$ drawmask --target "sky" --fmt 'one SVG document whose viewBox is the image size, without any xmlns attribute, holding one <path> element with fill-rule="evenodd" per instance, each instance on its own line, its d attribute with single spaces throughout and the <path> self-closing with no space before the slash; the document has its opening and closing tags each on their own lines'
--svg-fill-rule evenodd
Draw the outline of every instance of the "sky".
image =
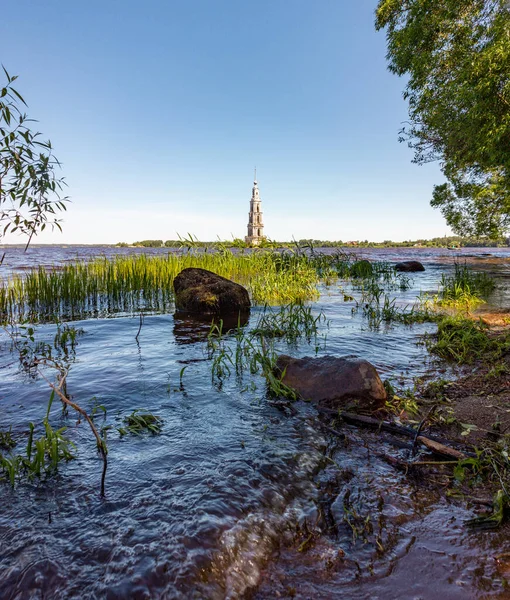
<svg viewBox="0 0 510 600">
<path fill-rule="evenodd" d="M 266 234 L 272 240 L 302 239 L 396 241 L 440 236 L 451 233 L 440 213 L 429 206 L 433 185 L 444 182 L 438 164 L 412 165 L 413 151 L 398 142 L 398 132 L 407 117 L 407 106 L 401 95 L 406 82 L 387 71 L 385 34 L 374 29 L 375 0 L 340 1 L 336 0 L 161 0 L 89 0 L 83 3 L 66 0 L 4 0 L 0 25 L 0 61 L 11 74 L 19 75 L 15 86 L 29 104 L 27 112 L 46 139 L 51 139 L 71 201 L 63 218 L 63 233 L 46 231 L 37 237 L 36 243 L 111 243 L 153 239 L 174 239 L 191 233 L 202 241 L 246 236 L 253 172 L 256 165 Z M 21 243 L 24 239 L 8 235 L 4 243 Z"/>
</svg>

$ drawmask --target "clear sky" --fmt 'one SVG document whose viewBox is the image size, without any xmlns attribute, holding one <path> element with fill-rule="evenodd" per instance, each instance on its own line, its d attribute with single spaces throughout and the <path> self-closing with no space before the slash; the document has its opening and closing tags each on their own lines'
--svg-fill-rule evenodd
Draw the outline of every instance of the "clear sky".
<svg viewBox="0 0 510 600">
<path fill-rule="evenodd" d="M 279 240 L 307 238 L 338 240 L 401 240 L 444 235 L 450 232 L 440 214 L 429 206 L 433 184 L 444 181 L 437 165 L 412 165 L 413 152 L 396 139 L 408 109 L 402 98 L 404 82 L 386 70 L 384 33 L 373 30 L 375 0 L 340 1 L 336 0 L 124 0 L 5 0 L 0 21 L 0 60 L 11 74 L 18 74 L 17 88 L 29 104 L 28 114 L 39 121 L 37 128 L 53 143 L 72 201 L 64 216 L 63 233 L 44 233 L 35 241 L 62 243 L 110 243 L 148 239 L 174 239 L 189 232 L 204 240 L 245 236 L 254 169 L 256 165 L 267 237 Z M 23 241 L 11 236 L 6 242 Z"/>
</svg>

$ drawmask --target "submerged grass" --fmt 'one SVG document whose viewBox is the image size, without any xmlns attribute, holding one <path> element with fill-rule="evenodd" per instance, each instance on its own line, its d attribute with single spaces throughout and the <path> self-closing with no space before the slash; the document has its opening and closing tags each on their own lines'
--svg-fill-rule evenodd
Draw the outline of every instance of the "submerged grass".
<svg viewBox="0 0 510 600">
<path fill-rule="evenodd" d="M 141 435 L 145 433 L 159 434 L 162 429 L 163 422 L 161 418 L 147 411 L 142 412 L 138 409 L 133 411 L 130 415 L 126 416 L 123 421 L 124 426 L 117 429 L 121 437 L 129 433 L 136 435 Z"/>
</svg>

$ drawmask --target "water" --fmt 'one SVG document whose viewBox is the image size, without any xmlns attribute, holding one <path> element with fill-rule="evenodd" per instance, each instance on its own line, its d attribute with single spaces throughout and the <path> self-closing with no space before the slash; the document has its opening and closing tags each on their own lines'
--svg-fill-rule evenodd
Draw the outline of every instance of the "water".
<svg viewBox="0 0 510 600">
<path fill-rule="evenodd" d="M 246 375 L 242 382 L 231 377 L 220 387 L 213 385 L 204 332 L 167 314 L 146 317 L 137 343 L 138 318 L 130 316 L 72 323 L 83 330 L 69 367 L 68 388 L 74 400 L 89 411 L 102 404 L 108 411 L 95 413 L 97 426 L 111 426 L 108 435 L 109 457 L 105 500 L 98 495 L 102 463 L 87 425 L 74 415 L 62 416 L 56 407 L 52 413 L 52 426 L 68 426 L 67 434 L 78 446 L 77 458 L 60 468 L 58 475 L 47 481 L 0 487 L 0 598 L 272 598 L 293 595 L 300 598 L 506 598 L 501 579 L 510 573 L 510 566 L 495 557 L 510 551 L 507 532 L 471 534 L 462 521 L 475 513 L 468 507 L 441 499 L 435 492 L 392 468 L 381 455 L 399 456 L 399 452 L 368 432 L 349 430 L 350 443 L 328 446 L 311 406 L 299 402 L 294 417 L 282 412 L 268 401 L 262 379 Z M 416 343 L 422 333 L 433 328 L 430 324 L 371 331 L 335 283 L 324 287 L 313 311 L 323 310 L 330 322 L 318 340 L 291 349 L 281 342 L 277 350 L 299 356 L 325 353 L 362 356 L 375 364 L 383 378 L 390 377 L 405 386 L 430 366 L 425 347 Z M 461 250 L 405 249 L 362 251 L 366 258 L 394 261 L 419 258 L 426 266 L 426 272 L 412 274 L 413 289 L 395 294 L 401 304 L 412 303 L 419 292 L 435 292 L 442 273 L 451 270 L 456 256 L 496 275 L 501 285 L 495 303 L 507 306 L 508 249 Z M 21 372 L 5 335 L 0 344 L 0 429 L 11 427 L 23 446 L 29 421 L 41 422 L 50 393 L 46 383 Z M 134 251 L 108 247 L 32 247 L 27 254 L 9 247 L 3 266 L 3 274 L 38 264 L 58 266 L 74 259 Z M 134 409 L 147 409 L 165 420 L 161 435 L 120 437 L 116 429 Z M 356 540 L 344 518 L 346 493 L 359 518 L 370 514 L 373 531 Z M 317 518 L 327 512 L 333 528 L 330 535 L 318 534 Z M 313 531 L 313 542 L 305 552 L 297 552 L 294 537 L 305 539 Z M 56 326 L 39 326 L 39 338 L 52 341 Z M 251 324 L 262 309 L 252 310 Z"/>
</svg>

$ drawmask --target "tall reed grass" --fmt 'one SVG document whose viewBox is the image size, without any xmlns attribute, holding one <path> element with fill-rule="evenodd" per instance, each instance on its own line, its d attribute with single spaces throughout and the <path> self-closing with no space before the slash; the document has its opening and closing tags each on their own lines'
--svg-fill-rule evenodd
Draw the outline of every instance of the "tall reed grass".
<svg viewBox="0 0 510 600">
<path fill-rule="evenodd" d="M 468 311 L 480 304 L 483 304 L 485 300 L 495 288 L 495 284 L 492 278 L 488 274 L 479 272 L 474 272 L 465 265 L 455 264 L 455 269 L 453 275 L 449 276 L 443 274 L 440 284 L 440 291 L 436 299 L 437 304 L 446 308 L 463 309 Z"/>
<path fill-rule="evenodd" d="M 207 269 L 246 286 L 255 304 L 283 304 L 291 302 L 303 302 L 317 297 L 318 272 L 312 261 L 304 256 L 292 255 L 284 259 L 275 252 L 258 252 L 247 254 L 234 254 L 230 252 L 209 253 L 190 252 L 181 254 L 170 253 L 164 256 L 137 255 L 133 256 L 118 256 L 111 260 L 104 258 L 67 265 L 53 270 L 42 267 L 20 275 L 15 275 L 0 288 L 0 318 L 3 323 L 24 320 L 34 322 L 41 321 L 64 320 L 146 311 L 162 312 L 174 306 L 173 280 L 180 271 L 188 267 L 198 267 Z"/>
<path fill-rule="evenodd" d="M 141 312 L 165 312 L 172 308 L 174 300 L 173 283 L 175 276 L 186 267 L 199 267 L 209 270 L 246 286 L 255 305 L 282 305 L 292 303 L 301 303 L 319 298 L 318 285 L 321 280 L 328 284 L 338 278 L 355 280 L 358 284 L 367 278 L 404 288 L 409 284 L 386 263 L 367 263 L 345 253 L 327 254 L 313 252 L 261 250 L 248 253 L 234 253 L 226 248 L 213 252 L 202 252 L 192 248 L 180 253 L 170 253 L 162 256 L 138 255 L 118 256 L 112 259 L 103 258 L 75 263 L 52 269 L 41 267 L 23 274 L 16 274 L 0 288 L 0 319 L 1 323 L 20 322 L 60 321 Z"/>
</svg>

